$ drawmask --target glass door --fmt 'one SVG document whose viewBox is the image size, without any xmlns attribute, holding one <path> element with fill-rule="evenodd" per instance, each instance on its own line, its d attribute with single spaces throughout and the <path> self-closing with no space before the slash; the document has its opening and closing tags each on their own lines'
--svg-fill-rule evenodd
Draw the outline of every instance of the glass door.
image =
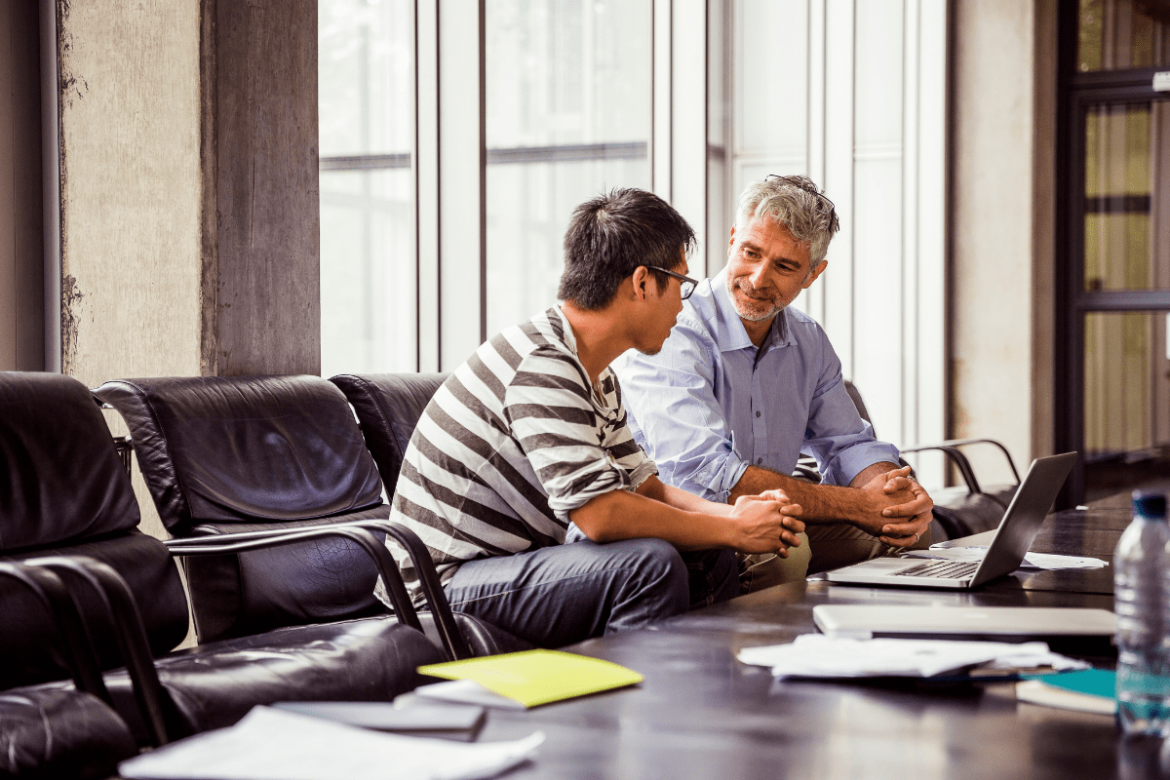
<svg viewBox="0 0 1170 780">
<path fill-rule="evenodd" d="M 1170 92 L 1159 89 L 1170 76 L 1170 16 L 1136 0 L 1083 0 L 1079 5 L 1076 73 L 1066 80 L 1067 182 L 1065 209 L 1067 238 L 1060 267 L 1063 279 L 1058 316 L 1058 351 L 1063 347 L 1057 390 L 1057 449 L 1077 449 L 1083 457 L 1072 481 L 1072 502 L 1081 503 L 1143 486 L 1170 490 L 1170 103 Z"/>
</svg>

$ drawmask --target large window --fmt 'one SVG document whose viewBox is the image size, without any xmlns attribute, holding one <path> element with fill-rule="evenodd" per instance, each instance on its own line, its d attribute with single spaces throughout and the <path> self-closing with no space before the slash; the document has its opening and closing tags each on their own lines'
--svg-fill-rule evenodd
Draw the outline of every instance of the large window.
<svg viewBox="0 0 1170 780">
<path fill-rule="evenodd" d="M 946 5 L 935 0 L 588 0 L 320 0 L 320 38 L 323 372 L 453 370 L 487 337 L 553 304 L 563 267 L 563 235 L 575 206 L 613 187 L 647 188 L 676 205 L 703 243 L 690 262 L 694 276 L 722 269 L 735 197 L 746 182 L 770 173 L 806 173 L 828 190 L 844 226 L 830 251 L 831 270 L 799 304 L 825 324 L 850 377 L 863 388 L 882 435 L 900 445 L 943 438 L 943 162 Z M 889 360 L 888 344 L 901 344 L 899 360 Z"/>
<path fill-rule="evenodd" d="M 321 196 L 322 373 L 327 377 L 340 372 L 413 371 L 418 369 L 417 299 L 412 159 L 414 100 L 414 3 L 409 0 L 329 0 L 319 4 L 319 72 Z"/>
<path fill-rule="evenodd" d="M 490 335 L 549 306 L 556 300 L 557 283 L 563 267 L 561 244 L 572 209 L 592 196 L 616 186 L 650 188 L 649 142 L 651 117 L 651 0 L 601 0 L 585 3 L 556 0 L 495 0 L 487 5 L 486 30 L 487 260 L 487 330 Z"/>
</svg>

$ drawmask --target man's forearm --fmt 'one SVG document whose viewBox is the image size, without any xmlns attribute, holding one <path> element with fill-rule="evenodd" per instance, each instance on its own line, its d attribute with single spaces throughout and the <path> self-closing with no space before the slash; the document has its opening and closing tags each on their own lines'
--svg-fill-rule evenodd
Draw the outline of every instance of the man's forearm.
<svg viewBox="0 0 1170 780">
<path fill-rule="evenodd" d="M 849 487 L 815 484 L 766 469 L 750 466 L 730 492 L 729 504 L 744 495 L 757 495 L 767 490 L 779 489 L 784 491 L 792 502 L 801 506 L 803 510 L 801 518 L 804 522 L 859 522 L 876 509 L 867 503 L 867 497 L 856 488 L 878 474 L 899 468 L 895 463 L 878 463 L 870 466 L 855 478 Z"/>
<path fill-rule="evenodd" d="M 786 556 L 788 546 L 800 545 L 797 534 L 804 530 L 804 524 L 792 513 L 799 513 L 799 508 L 778 500 L 747 501 L 735 507 L 712 503 L 663 484 L 655 477 L 651 477 L 634 493 L 622 490 L 615 490 L 597 497 L 570 512 L 570 518 L 591 540 L 602 543 L 638 538 L 660 538 L 683 550 L 696 549 L 727 548 L 747 552 L 777 552 Z"/>
<path fill-rule="evenodd" d="M 660 538 L 673 544 L 681 550 L 731 547 L 729 528 L 718 520 L 716 516 L 672 506 L 652 495 L 646 496 L 621 490 L 616 490 L 593 499 L 587 504 L 570 512 L 570 518 L 590 539 L 602 543 L 634 538 Z"/>
</svg>

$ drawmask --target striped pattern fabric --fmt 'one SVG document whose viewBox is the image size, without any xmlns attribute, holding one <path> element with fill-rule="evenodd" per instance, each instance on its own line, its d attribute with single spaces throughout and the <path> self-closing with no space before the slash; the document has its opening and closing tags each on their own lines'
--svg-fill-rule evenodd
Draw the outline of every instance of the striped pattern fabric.
<svg viewBox="0 0 1170 780">
<path fill-rule="evenodd" d="M 558 306 L 485 342 L 440 388 L 421 416 L 405 456 L 392 504 L 391 519 L 413 530 L 427 546 L 445 584 L 463 561 L 506 555 L 564 543 L 570 511 L 613 489 L 635 489 L 656 470 L 628 429 L 617 378 L 607 368 L 599 377 L 595 392 L 578 357 L 573 332 Z M 386 542 L 401 567 L 414 602 L 422 604 L 417 575 L 403 549 L 389 538 Z M 388 602 L 382 583 L 378 583 L 377 596 Z"/>
</svg>

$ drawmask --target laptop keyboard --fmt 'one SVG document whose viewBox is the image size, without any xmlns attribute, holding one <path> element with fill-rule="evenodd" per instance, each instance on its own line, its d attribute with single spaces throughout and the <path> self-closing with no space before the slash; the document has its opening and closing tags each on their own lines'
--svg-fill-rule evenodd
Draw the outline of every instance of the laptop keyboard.
<svg viewBox="0 0 1170 780">
<path fill-rule="evenodd" d="M 973 575 L 977 569 L 979 564 L 975 562 L 965 561 L 951 561 L 942 560 L 923 563 L 895 573 L 898 576 L 910 576 L 917 577 L 959 579 Z"/>
</svg>

